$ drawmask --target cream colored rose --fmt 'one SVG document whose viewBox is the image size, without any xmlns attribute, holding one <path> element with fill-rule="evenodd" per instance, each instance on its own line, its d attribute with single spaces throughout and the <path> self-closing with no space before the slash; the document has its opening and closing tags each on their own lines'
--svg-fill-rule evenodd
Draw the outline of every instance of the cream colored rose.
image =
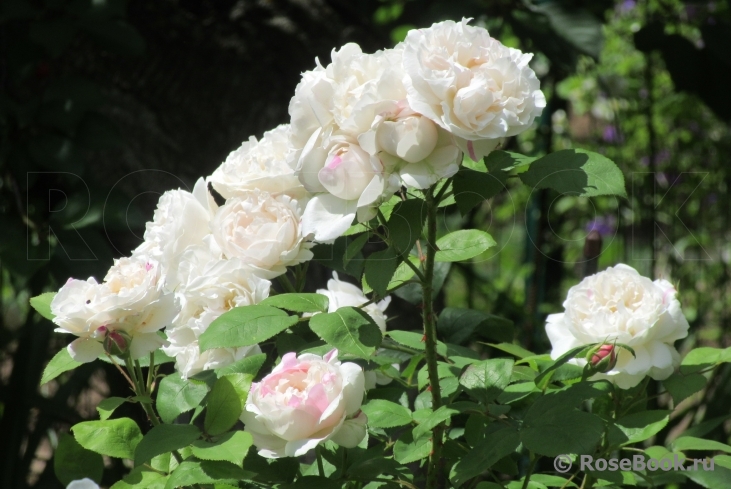
<svg viewBox="0 0 731 489">
<path fill-rule="evenodd" d="M 273 371 L 259 382 L 252 384 L 241 419 L 245 425 L 245 431 L 251 433 L 259 454 L 264 457 L 273 458 L 303 455 L 328 439 L 347 448 L 353 448 L 365 437 L 367 417 L 360 409 L 365 391 L 363 371 L 356 363 L 341 363 L 337 358 L 337 349 L 322 357 L 312 354 L 286 353 Z"/>
<path fill-rule="evenodd" d="M 301 217 L 297 202 L 284 195 L 274 197 L 265 192 L 255 190 L 240 193 L 220 207 L 211 222 L 210 227 L 213 236 L 224 257 L 229 259 L 238 258 L 245 264 L 258 268 L 262 277 L 273 278 L 286 272 L 286 267 L 312 259 L 311 244 L 305 241 L 301 226 Z"/>
<path fill-rule="evenodd" d="M 528 64 L 533 56 L 505 46 L 490 36 L 485 29 L 468 25 L 465 18 L 459 23 L 448 21 L 437 23 L 426 29 L 410 30 L 403 44 L 404 83 L 408 94 L 407 98 L 411 108 L 429 118 L 456 137 L 469 141 L 492 140 L 515 135 L 528 128 L 546 105 L 537 77 Z M 482 158 L 488 151 L 489 145 L 473 143 L 471 149 L 466 142 L 463 148 L 475 159 Z"/>
<path fill-rule="evenodd" d="M 118 331 L 126 333 L 132 339 L 129 349 L 133 358 L 139 358 L 161 346 L 165 342 L 156 332 L 171 323 L 177 311 L 172 295 L 165 293 L 162 288 L 162 274 L 160 264 L 152 258 L 141 255 L 116 260 L 102 283 L 97 283 L 93 277 L 85 281 L 71 279 L 62 287 L 52 301 L 51 306 L 58 332 L 70 333 L 79 337 L 68 346 L 68 351 L 75 360 L 89 363 L 104 353 L 102 341 L 111 332 Z"/>
<path fill-rule="evenodd" d="M 679 356 L 673 345 L 675 341 L 687 336 L 689 325 L 682 313 L 675 289 L 670 283 L 662 279 L 654 281 L 642 276 L 632 267 L 621 264 L 586 278 L 580 283 L 570 289 L 564 305 L 565 313 L 548 315 L 546 331 L 553 347 L 551 355 L 554 359 L 575 347 L 595 343 L 621 343 L 630 346 L 636 352 L 636 358 L 626 350 L 619 348 L 616 366 L 605 374 L 598 374 L 592 378 L 606 378 L 622 388 L 635 387 L 647 374 L 659 381 L 670 376 L 679 363 Z"/>
<path fill-rule="evenodd" d="M 226 160 L 207 180 L 220 195 L 226 199 L 233 197 L 237 192 L 260 189 L 274 195 L 286 194 L 293 198 L 304 198 L 306 193 L 300 181 L 294 174 L 294 169 L 288 165 L 287 159 L 292 148 L 289 139 L 289 125 L 281 125 L 273 130 L 266 132 L 260 141 L 252 137 L 229 155 Z"/>
</svg>

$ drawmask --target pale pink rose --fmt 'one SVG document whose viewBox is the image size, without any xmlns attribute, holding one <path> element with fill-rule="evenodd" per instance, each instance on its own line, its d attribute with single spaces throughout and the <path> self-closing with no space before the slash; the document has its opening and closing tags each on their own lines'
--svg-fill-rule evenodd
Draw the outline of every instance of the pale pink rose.
<svg viewBox="0 0 731 489">
<path fill-rule="evenodd" d="M 329 439 L 343 447 L 354 448 L 365 437 L 367 417 L 360 410 L 365 390 L 363 370 L 355 363 L 341 363 L 337 358 L 337 350 L 333 350 L 323 357 L 311 354 L 286 353 L 280 364 L 266 377 L 251 387 L 241 419 L 245 425 L 245 431 L 251 433 L 260 455 L 269 458 L 302 455 Z"/>
</svg>

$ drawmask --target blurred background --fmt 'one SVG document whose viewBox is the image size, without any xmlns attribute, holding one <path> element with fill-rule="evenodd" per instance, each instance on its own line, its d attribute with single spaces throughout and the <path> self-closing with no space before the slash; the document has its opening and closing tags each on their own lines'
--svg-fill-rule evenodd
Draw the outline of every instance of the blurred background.
<svg viewBox="0 0 731 489">
<path fill-rule="evenodd" d="M 567 289 L 593 270 L 624 262 L 653 278 L 665 277 L 676 283 L 692 332 L 680 347 L 731 345 L 731 134 L 731 13 L 727 1 L 489 0 L 1 0 L 0 5 L 0 372 L 0 488 L 63 488 L 54 475 L 53 449 L 72 424 L 96 417 L 95 405 L 108 395 L 127 395 L 122 379 L 102 362 L 84 365 L 41 387 L 39 383 L 44 365 L 70 338 L 52 333 L 53 325 L 28 309 L 28 298 L 59 287 L 69 277 L 102 279 L 113 258 L 128 254 L 139 242 L 161 192 L 174 188 L 191 188 L 196 178 L 210 174 L 242 141 L 288 121 L 287 106 L 302 71 L 314 68 L 315 56 L 327 65 L 331 49 L 356 41 L 367 53 L 395 45 L 410 28 L 427 26 L 436 21 L 471 17 L 505 44 L 536 53 L 532 63 L 549 103 L 534 129 L 509 142 L 506 149 L 530 155 L 574 147 L 600 152 L 615 161 L 625 174 L 629 199 L 571 197 L 515 186 L 464 216 L 448 209 L 441 224 L 443 230 L 466 225 L 491 232 L 500 245 L 474 262 L 440 268 L 439 278 L 447 284 L 437 298 L 441 307 L 474 307 L 513 320 L 520 344 L 541 354 L 549 349 L 543 326 L 546 314 L 560 311 Z M 730 368 L 717 371 L 705 391 L 681 404 L 658 440 L 668 440 L 689 426 L 702 426 L 706 437 L 728 442 L 731 397 Z M 400 329 L 419 329 L 415 291 L 403 288 L 387 313 Z M 128 471 L 119 461 L 105 460 L 104 485 L 110 485 Z M 325 285 L 325 269 L 315 272 L 309 289 Z M 714 487 L 700 475 L 683 487 Z M 118 412 L 144 421 L 128 403 Z"/>
</svg>

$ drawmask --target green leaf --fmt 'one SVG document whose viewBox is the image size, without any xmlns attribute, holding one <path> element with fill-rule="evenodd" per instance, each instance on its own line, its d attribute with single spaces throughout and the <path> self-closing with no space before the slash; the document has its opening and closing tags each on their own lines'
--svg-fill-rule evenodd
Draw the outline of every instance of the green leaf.
<svg viewBox="0 0 731 489">
<path fill-rule="evenodd" d="M 594 15 L 588 10 L 584 8 L 558 1 L 550 1 L 546 2 L 538 2 L 531 4 L 531 8 L 535 11 L 546 15 L 555 34 L 569 42 L 576 49 L 598 60 L 604 44 L 602 20 Z"/>
<path fill-rule="evenodd" d="M 55 317 L 51 311 L 51 303 L 57 292 L 47 292 L 34 297 L 30 299 L 30 305 L 43 317 L 47 319 L 51 320 Z"/>
<path fill-rule="evenodd" d="M 129 417 L 109 420 L 99 421 L 89 421 L 76 424 L 71 429 L 77 442 L 86 449 L 111 457 L 133 459 L 135 448 L 142 438 L 140 430 L 136 423 Z"/>
<path fill-rule="evenodd" d="M 391 247 L 386 249 L 369 255 L 365 263 L 365 279 L 368 284 L 376 293 L 380 297 L 384 297 L 393 276 L 397 268 L 399 260 L 395 250 Z"/>
<path fill-rule="evenodd" d="M 99 413 L 101 421 L 108 419 L 116 408 L 123 404 L 127 399 L 119 397 L 111 397 L 100 401 L 96 408 Z"/>
<path fill-rule="evenodd" d="M 156 404 L 158 412 L 165 423 L 172 423 L 179 415 L 192 409 L 198 406 L 205 397 L 208 392 L 208 388 L 206 384 L 199 381 L 188 379 L 182 379 L 179 373 L 175 373 L 164 377 L 160 383 Z"/>
<path fill-rule="evenodd" d="M 614 162 L 599 154 L 579 149 L 567 149 L 551 153 L 533 162 L 528 170 L 520 174 L 521 180 L 527 185 L 538 189 L 551 188 L 562 194 L 588 196 L 611 195 L 626 197 L 624 177 L 621 171 Z"/>
<path fill-rule="evenodd" d="M 435 258 L 436 262 L 454 262 L 466 260 L 479 255 L 496 244 L 493 238 L 486 232 L 474 229 L 462 230 L 455 231 L 437 240 L 437 250 Z"/>
<path fill-rule="evenodd" d="M 460 378 L 459 382 L 466 389 L 469 394 L 483 404 L 487 404 L 495 400 L 505 389 L 509 384 L 514 363 L 512 359 L 499 358 L 497 359 L 491 359 L 469 365 Z"/>
<path fill-rule="evenodd" d="M 343 266 L 347 267 L 349 263 L 352 259 L 360 254 L 364 246 L 368 241 L 371 235 L 367 232 L 360 235 L 347 245 L 342 260 Z"/>
<path fill-rule="evenodd" d="M 140 466 L 135 468 L 121 480 L 112 485 L 110 489 L 164 489 L 168 476 L 162 474 L 156 471 L 143 466 Z"/>
<path fill-rule="evenodd" d="M 472 208 L 493 197 L 506 188 L 505 183 L 505 178 L 507 174 L 502 175 L 498 173 L 486 173 L 462 167 L 454 177 L 453 184 L 455 201 L 462 216 L 466 215 Z"/>
<path fill-rule="evenodd" d="M 406 255 L 410 252 L 421 235 L 426 215 L 426 207 L 425 202 L 419 199 L 408 199 L 395 205 L 387 224 L 388 235 L 395 252 L 400 256 Z"/>
<path fill-rule="evenodd" d="M 310 475 L 300 477 L 293 483 L 285 486 L 281 486 L 281 489 L 340 489 L 343 487 L 341 483 L 335 480 L 320 476 Z"/>
<path fill-rule="evenodd" d="M 363 358 L 369 358 L 375 351 L 381 341 L 381 331 L 368 314 L 360 309 L 352 307 L 343 307 L 332 313 L 317 314 L 309 320 L 310 329 L 322 339 L 342 352 Z"/>
<path fill-rule="evenodd" d="M 706 387 L 707 381 L 705 377 L 701 374 L 690 374 L 686 375 L 676 372 L 670 377 L 662 381 L 663 385 L 671 395 L 675 406 L 692 395 L 702 390 Z"/>
<path fill-rule="evenodd" d="M 489 434 L 469 452 L 458 461 L 452 468 L 449 475 L 449 479 L 455 487 L 459 487 L 467 481 L 477 476 L 488 469 L 502 458 L 514 452 L 520 443 L 520 439 L 517 431 L 512 427 L 505 427 Z"/>
<path fill-rule="evenodd" d="M 57 377 L 64 372 L 72 370 L 83 364 L 72 359 L 66 347 L 64 348 L 53 357 L 44 370 L 41 381 L 41 385 L 45 384 Z"/>
<path fill-rule="evenodd" d="M 491 152 L 484 160 L 485 165 L 490 173 L 495 175 L 499 180 L 503 181 L 507 180 L 507 172 L 529 165 L 539 158 L 532 157 L 517 153 L 507 151 L 497 150 Z"/>
<path fill-rule="evenodd" d="M 243 358 L 227 366 L 215 370 L 217 377 L 222 377 L 229 374 L 237 373 L 248 374 L 255 377 L 266 360 L 266 354 L 261 353 Z"/>
<path fill-rule="evenodd" d="M 329 301 L 328 297 L 321 294 L 311 293 L 286 293 L 269 297 L 260 302 L 259 305 L 266 306 L 270 306 L 294 312 L 304 313 L 327 312 Z"/>
<path fill-rule="evenodd" d="M 432 442 L 430 436 L 425 436 L 418 439 L 414 440 L 411 432 L 406 430 L 398 439 L 394 445 L 393 450 L 394 459 L 401 464 L 408 464 L 422 459 L 428 457 L 432 449 Z"/>
<path fill-rule="evenodd" d="M 523 359 L 528 357 L 535 356 L 535 354 L 517 345 L 510 343 L 502 343 L 496 344 L 488 343 L 487 345 L 512 355 L 520 359 Z"/>
<path fill-rule="evenodd" d="M 205 332 L 200 336 L 199 343 L 202 352 L 213 348 L 236 348 L 260 343 L 274 336 L 280 332 L 297 323 L 298 319 L 296 316 L 289 316 L 284 311 L 270 306 L 250 305 L 235 308 L 223 314 L 213 321 Z"/>
<path fill-rule="evenodd" d="M 245 374 L 231 374 L 218 379 L 214 385 L 208 399 L 204 427 L 209 436 L 220 434 L 231 428 L 241 416 L 251 383 L 252 377 Z"/>
<path fill-rule="evenodd" d="M 475 333 L 492 340 L 501 341 L 512 341 L 514 333 L 512 321 L 494 315 L 471 309 L 453 308 L 447 307 L 440 313 L 437 325 L 438 330 L 447 343 L 463 344 Z"/>
<path fill-rule="evenodd" d="M 373 428 L 391 428 L 406 425 L 412 422 L 411 412 L 406 408 L 399 404 L 385 400 L 376 399 L 370 401 L 361 408 L 368 418 L 368 425 Z"/>
<path fill-rule="evenodd" d="M 227 462 L 219 461 L 195 461 L 185 460 L 176 468 L 170 476 L 165 486 L 165 489 L 174 489 L 179 487 L 190 486 L 197 484 L 211 484 L 215 482 L 231 483 L 233 485 L 237 485 L 239 480 L 247 478 L 247 473 L 235 465 Z"/>
<path fill-rule="evenodd" d="M 727 453 L 731 453 L 731 446 L 717 441 L 687 436 L 679 436 L 671 445 L 674 451 L 698 450 L 715 451 L 722 451 Z"/>
<path fill-rule="evenodd" d="M 201 432 L 196 426 L 187 424 L 162 424 L 152 428 L 142 439 L 137 446 L 135 450 L 135 465 L 140 465 L 151 460 L 155 456 L 183 448 L 189 445 L 199 438 Z"/>
<path fill-rule="evenodd" d="M 237 431 L 223 434 L 219 439 L 214 442 L 209 442 L 201 440 L 194 442 L 191 451 L 193 455 L 199 459 L 206 460 L 211 460 L 226 461 L 242 467 L 244 458 L 245 458 L 249 449 L 253 443 L 253 439 L 250 433 L 242 431 Z"/>
<path fill-rule="evenodd" d="M 414 438 L 417 439 L 429 433 L 438 425 L 450 419 L 453 415 L 461 413 L 460 411 L 449 406 L 442 406 L 430 414 L 427 418 L 423 420 L 413 429 L 412 433 Z"/>
<path fill-rule="evenodd" d="M 583 351 L 587 349 L 587 354 L 590 347 L 584 345 L 572 349 L 565 353 L 555 360 L 551 366 L 546 369 L 533 380 L 539 389 L 545 389 L 550 383 L 553 376 L 559 368 L 575 357 L 580 356 Z"/>
<path fill-rule="evenodd" d="M 72 436 L 67 433 L 60 433 L 57 447 L 54 453 L 54 471 L 56 476 L 63 485 L 67 485 L 72 481 L 85 478 L 89 478 L 98 483 L 101 482 L 104 466 L 102 455 L 86 449 L 79 444 Z"/>
<path fill-rule="evenodd" d="M 408 260 L 418 268 L 420 264 L 418 257 L 411 255 L 399 264 L 387 286 L 387 290 L 391 290 L 412 278 L 415 274 L 414 270 L 406 264 L 405 260 Z"/>
<path fill-rule="evenodd" d="M 600 418 L 594 415 L 574 408 L 581 400 L 581 396 L 575 396 L 573 391 L 568 390 L 560 393 L 548 394 L 538 398 L 526 413 L 520 433 L 521 440 L 526 448 L 538 454 L 553 457 L 563 454 L 592 454 L 604 433 L 604 423 Z"/>
<path fill-rule="evenodd" d="M 624 435 L 625 439 L 621 444 L 626 445 L 640 442 L 650 438 L 662 430 L 667 425 L 671 411 L 661 410 L 652 410 L 634 413 L 623 417 L 615 421 L 616 426 Z"/>
<path fill-rule="evenodd" d="M 686 375 L 698 372 L 702 370 L 706 370 L 720 363 L 731 362 L 731 348 L 721 349 L 706 347 L 702 347 L 691 350 L 682 360 L 680 368 L 680 373 Z"/>
</svg>

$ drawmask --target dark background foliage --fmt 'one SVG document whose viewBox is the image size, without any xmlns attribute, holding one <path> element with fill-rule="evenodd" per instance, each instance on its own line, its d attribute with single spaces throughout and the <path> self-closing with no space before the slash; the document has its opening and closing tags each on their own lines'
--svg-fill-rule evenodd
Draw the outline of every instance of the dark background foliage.
<svg viewBox="0 0 731 489">
<path fill-rule="evenodd" d="M 532 155 L 569 147 L 585 147 L 612 157 L 626 173 L 630 199 L 624 202 L 596 199 L 591 203 L 545 191 L 499 197 L 463 218 L 448 212 L 445 227 L 467 221 L 494 234 L 503 248 L 500 257 L 441 270 L 448 286 L 439 296 L 439 304 L 480 308 L 514 320 L 521 345 L 542 352 L 548 348 L 541 324 L 547 313 L 558 311 L 567 287 L 592 270 L 596 260 L 586 264 L 585 238 L 599 239 L 600 268 L 623 260 L 647 275 L 671 276 L 677 281 L 694 332 L 682 347 L 704 344 L 726 346 L 731 325 L 729 272 L 731 219 L 728 121 L 731 117 L 731 32 L 727 2 L 544 0 L 221 0 L 3 0 L 0 9 L 0 275 L 2 326 L 0 330 L 0 487 L 61 487 L 53 472 L 53 446 L 71 424 L 96 416 L 94 406 L 103 396 L 127 394 L 119 376 L 104 364 L 86 365 L 43 387 L 38 386 L 44 364 L 69 338 L 52 333 L 52 325 L 27 309 L 27 298 L 59 287 L 69 276 L 102 278 L 113 257 L 122 256 L 138 244 L 160 193 L 171 188 L 191 188 L 196 178 L 209 174 L 244 140 L 288 121 L 287 106 L 301 72 L 312 68 L 316 56 L 326 65 L 332 48 L 357 41 L 367 53 L 394 45 L 409 28 L 427 26 L 438 20 L 474 17 L 505 43 L 537 54 L 534 62 L 550 104 L 533 130 L 509 144 L 510 149 Z M 729 368 L 720 371 L 702 397 L 683 407 L 662 437 L 704 420 L 717 420 L 712 437 L 728 441 Z M 388 311 L 402 329 L 418 329 L 418 313 L 406 288 Z M 108 460 L 104 483 L 110 485 L 127 470 Z M 324 285 L 327 271 L 315 272 L 310 288 Z M 672 189 L 671 206 L 659 205 Z M 143 419 L 133 408 L 123 414 Z"/>
</svg>

